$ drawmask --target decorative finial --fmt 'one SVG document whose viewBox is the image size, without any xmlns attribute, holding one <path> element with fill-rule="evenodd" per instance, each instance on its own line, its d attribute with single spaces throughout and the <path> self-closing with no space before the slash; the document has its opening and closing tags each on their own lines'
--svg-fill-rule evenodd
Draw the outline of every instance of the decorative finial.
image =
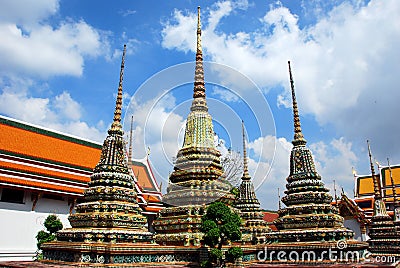
<svg viewBox="0 0 400 268">
<path fill-rule="evenodd" d="M 206 100 L 204 76 L 203 61 L 202 53 L 201 36 L 201 30 L 200 11 L 200 7 L 198 7 L 198 12 L 197 35 L 197 40 L 196 61 L 195 72 L 194 87 L 193 100 L 191 108 L 191 111 L 208 111 Z"/>
<path fill-rule="evenodd" d="M 242 119 L 242 129 L 243 147 L 243 174 L 242 179 L 250 179 L 250 176 L 248 172 L 248 161 L 247 157 L 246 142 L 245 130 L 244 126 L 244 122 Z"/>
<path fill-rule="evenodd" d="M 368 150 L 369 157 L 370 163 L 370 167 L 373 181 L 374 185 L 374 192 L 375 198 L 381 198 L 380 188 L 377 176 L 376 177 L 374 166 L 372 159 L 372 155 L 370 145 L 369 140 L 367 140 Z"/>
<path fill-rule="evenodd" d="M 357 172 L 353 166 L 352 168 L 352 173 L 354 177 L 357 176 Z"/>
<path fill-rule="evenodd" d="M 200 6 L 198 6 L 198 13 L 197 30 L 197 53 L 202 53 L 201 38 L 201 27 L 200 10 Z"/>
<path fill-rule="evenodd" d="M 124 44 L 124 46 L 121 64 L 120 77 L 119 81 L 118 92 L 116 101 L 116 105 L 115 109 L 113 122 L 109 131 L 113 132 L 117 132 L 122 135 L 123 134 L 121 122 L 122 106 L 122 93 L 123 87 L 122 89 L 123 80 L 124 66 L 126 50 L 126 44 Z"/>
<path fill-rule="evenodd" d="M 292 141 L 293 145 L 305 145 L 306 141 L 302 133 L 301 127 L 299 114 L 297 104 L 295 93 L 294 85 L 294 81 L 292 75 L 291 67 L 290 65 L 290 61 L 288 61 L 291 88 L 292 100 L 293 109 L 294 123 L 294 140 Z"/>
<path fill-rule="evenodd" d="M 336 182 L 337 181 L 333 180 L 334 186 L 334 192 L 335 204 L 337 207 L 338 203 L 338 198 L 336 190 Z"/>
<path fill-rule="evenodd" d="M 133 148 L 132 150 L 133 136 L 133 114 L 131 118 L 130 133 L 129 142 L 128 159 L 128 160 L 129 165 L 132 161 L 132 152 Z"/>
<path fill-rule="evenodd" d="M 278 209 L 281 210 L 281 200 L 280 193 L 280 189 L 278 186 Z"/>
</svg>

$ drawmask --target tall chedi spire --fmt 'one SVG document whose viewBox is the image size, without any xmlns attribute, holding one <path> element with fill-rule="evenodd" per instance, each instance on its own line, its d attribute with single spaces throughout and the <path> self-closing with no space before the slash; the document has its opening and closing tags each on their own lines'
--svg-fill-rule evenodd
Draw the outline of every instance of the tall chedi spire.
<svg viewBox="0 0 400 268">
<path fill-rule="evenodd" d="M 294 138 L 292 142 L 293 146 L 290 157 L 290 171 L 287 181 L 285 195 L 281 200 L 286 206 L 278 211 L 279 217 L 273 222 L 279 231 L 277 232 L 271 232 L 266 235 L 267 241 L 272 244 L 267 250 L 288 251 L 286 252 L 296 251 L 300 256 L 305 249 L 315 252 L 317 259 L 312 260 L 308 260 L 309 262 L 316 261 L 319 258 L 324 261 L 333 261 L 327 256 L 323 256 L 323 252 L 332 249 L 340 251 L 356 251 L 361 255 L 363 250 L 367 247 L 366 243 L 359 242 L 353 239 L 354 233 L 350 230 L 345 228 L 343 224 L 344 220 L 339 214 L 337 208 L 331 205 L 332 197 L 322 181 L 320 176 L 316 170 L 313 158 L 311 152 L 306 146 L 306 141 L 302 132 L 295 93 L 294 84 L 290 62 L 288 62 L 290 82 L 292 98 L 294 125 Z M 345 241 L 347 248 L 339 248 L 337 241 Z M 306 260 L 299 260 L 299 262 L 307 262 Z M 268 261 L 280 261 L 272 259 Z"/>
<path fill-rule="evenodd" d="M 370 239 L 368 240 L 369 246 L 369 250 L 372 254 L 373 258 L 375 256 L 391 255 L 396 254 L 400 257 L 400 235 L 399 231 L 396 231 L 392 217 L 388 215 L 385 203 L 382 197 L 381 187 L 379 175 L 375 174 L 375 172 L 370 145 L 367 139 L 369 162 L 370 160 L 371 175 L 373 180 L 374 190 L 374 198 L 373 215 L 371 219 L 371 223 L 369 227 L 369 234 Z"/>
<path fill-rule="evenodd" d="M 242 180 L 250 180 L 251 178 L 248 171 L 248 164 L 247 153 L 246 138 L 245 131 L 244 122 L 242 119 L 242 134 L 243 152 L 243 173 Z"/>
<path fill-rule="evenodd" d="M 243 220 L 242 228 L 242 241 L 256 244 L 265 242 L 265 235 L 270 229 L 267 225 L 263 218 L 263 213 L 260 207 L 260 204 L 257 198 L 254 190 L 254 186 L 251 180 L 248 170 L 248 164 L 246 144 L 246 139 L 245 132 L 244 123 L 242 120 L 243 153 L 243 174 L 241 179 L 241 183 L 239 187 L 239 196 L 235 203 L 235 207 L 240 210 L 240 215 Z"/>
<path fill-rule="evenodd" d="M 132 146 L 133 142 L 133 114 L 131 118 L 130 131 L 129 140 L 128 157 L 128 164 L 131 164 L 132 162 L 132 156 L 133 150 Z"/>
<path fill-rule="evenodd" d="M 302 132 L 300 120 L 295 92 L 294 87 L 294 82 L 291 70 L 290 61 L 288 61 L 289 73 L 291 89 L 292 101 L 293 112 L 294 122 L 294 140 L 292 141 L 293 145 L 304 145 L 306 144 L 306 140 L 305 140 Z"/>
<path fill-rule="evenodd" d="M 220 160 L 221 153 L 217 149 L 214 143 L 214 134 L 212 118 L 208 111 L 206 99 L 201 38 L 200 6 L 198 9 L 197 32 L 196 60 L 192 104 L 186 122 L 183 145 L 181 149 L 178 151 L 174 167 L 174 171 L 170 174 L 167 192 L 163 197 L 163 202 L 177 207 L 163 209 L 160 213 L 160 217 L 153 223 L 158 234 L 155 237 L 156 241 L 162 244 L 168 244 L 199 245 L 202 234 L 199 229 L 201 221 L 201 217 L 205 210 L 207 204 L 219 199 L 227 201 L 234 199 L 233 195 L 229 193 L 231 187 L 224 177 L 224 172 Z"/>
<path fill-rule="evenodd" d="M 193 99 L 189 114 L 187 120 L 184 139 L 183 148 L 188 147 L 206 147 L 215 149 L 214 140 L 214 134 L 212 120 L 211 116 L 208 112 L 208 108 L 206 100 L 205 85 L 204 77 L 203 60 L 201 41 L 201 30 L 200 11 L 200 7 L 198 7 L 197 39 L 196 54 L 195 74 L 194 78 Z"/>
<path fill-rule="evenodd" d="M 169 178 L 171 182 L 163 199 L 164 202 L 172 204 L 202 204 L 209 203 L 216 200 L 218 195 L 223 196 L 230 190 L 230 186 L 223 179 L 224 174 L 220 159 L 221 154 L 217 149 L 214 143 L 214 134 L 212 118 L 208 111 L 206 99 L 203 63 L 201 40 L 200 6 L 198 9 L 197 38 L 196 59 L 193 94 L 193 99 L 189 114 L 186 121 L 185 134 L 182 148 L 178 152 L 175 163 L 174 170 Z M 199 191 L 188 191 L 194 184 Z M 216 187 L 214 191 L 200 191 L 210 188 L 208 187 Z"/>
<path fill-rule="evenodd" d="M 373 180 L 374 190 L 374 200 L 375 198 L 374 205 L 374 215 L 380 216 L 384 216 L 384 217 L 388 216 L 386 209 L 386 207 L 384 201 L 382 200 L 381 187 L 378 175 L 375 174 L 374 164 L 373 163 L 371 150 L 370 145 L 368 140 L 367 140 L 369 159 L 370 163 L 371 175 Z"/>
<path fill-rule="evenodd" d="M 76 213 L 69 216 L 69 220 L 72 227 L 57 232 L 57 241 L 52 244 L 45 245 L 44 252 L 45 258 L 52 260 L 62 260 L 59 258 L 68 258 L 74 260 L 84 260 L 88 262 L 107 262 L 111 261 L 110 257 L 117 248 L 118 243 L 151 242 L 152 234 L 148 232 L 146 217 L 142 215 L 141 209 L 137 202 L 137 193 L 134 187 L 134 179 L 131 174 L 126 159 L 125 144 L 121 122 L 122 96 L 122 86 L 126 46 L 124 46 L 122 58 L 120 77 L 113 121 L 103 144 L 100 159 L 93 171 L 87 188 L 84 192 L 84 201 L 76 206 Z M 99 244 L 96 246 L 92 246 L 94 242 Z M 121 254 L 118 250 L 114 254 Z M 78 245 L 73 244 L 78 241 Z M 93 256 L 98 256 L 96 260 Z"/>
</svg>

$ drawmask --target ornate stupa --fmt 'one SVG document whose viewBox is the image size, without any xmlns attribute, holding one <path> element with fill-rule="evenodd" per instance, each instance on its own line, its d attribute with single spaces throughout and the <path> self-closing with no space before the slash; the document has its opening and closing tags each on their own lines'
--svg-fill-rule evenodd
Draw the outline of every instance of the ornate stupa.
<svg viewBox="0 0 400 268">
<path fill-rule="evenodd" d="M 207 204 L 222 199 L 228 202 L 234 198 L 232 194 L 230 194 L 231 186 L 224 178 L 224 172 L 220 160 L 220 153 L 216 148 L 214 141 L 214 134 L 212 118 L 208 112 L 208 108 L 206 100 L 201 38 L 200 6 L 198 8 L 197 41 L 196 62 L 195 71 L 193 101 L 191 105 L 190 112 L 187 118 L 186 123 L 183 146 L 178 152 L 173 172 L 170 174 L 167 192 L 163 197 L 163 202 L 175 207 L 164 208 L 160 213 L 159 217 L 154 223 L 154 227 L 157 233 L 155 237 L 157 243 L 169 245 L 199 245 L 202 235 L 199 230 L 201 219 Z"/>
<path fill-rule="evenodd" d="M 321 263 L 327 262 L 328 263 L 344 261 L 359 261 L 363 256 L 364 251 L 368 244 L 364 242 L 359 242 L 353 239 L 354 233 L 343 225 L 344 219 L 340 216 L 336 207 L 331 205 L 332 197 L 322 181 L 320 176 L 316 170 L 311 152 L 306 146 L 306 141 L 302 132 L 295 94 L 293 79 L 289 61 L 289 72 L 292 95 L 294 122 L 294 139 L 292 142 L 293 146 L 290 158 L 290 173 L 287 179 L 285 195 L 281 201 L 287 206 L 278 211 L 279 217 L 273 222 L 278 229 L 278 232 L 271 232 L 266 235 L 269 250 L 275 250 L 287 252 L 286 259 L 281 256 L 266 256 L 268 261 L 277 262 L 289 262 L 289 253 L 293 252 L 297 253 L 298 259 L 294 258 L 296 262 L 302 263 L 319 261 Z M 333 257 L 328 254 L 323 254 L 329 252 L 335 251 L 337 254 Z M 343 256 L 348 256 L 348 254 L 352 255 L 352 259 L 345 260 Z M 311 256 L 304 253 L 312 252 Z"/>
<path fill-rule="evenodd" d="M 370 239 L 368 240 L 369 246 L 369 250 L 372 254 L 372 256 L 378 256 L 387 255 L 400 256 L 400 232 L 396 230 L 392 217 L 388 215 L 386 208 L 385 202 L 383 201 L 380 182 L 378 177 L 375 173 L 374 165 L 372 161 L 372 156 L 369 141 L 367 141 L 368 145 L 368 150 L 370 163 L 371 173 L 373 180 L 374 190 L 374 194 L 373 215 L 371 219 L 371 223 L 369 227 L 369 235 Z M 395 197 L 395 192 L 393 194 Z"/>
<path fill-rule="evenodd" d="M 263 213 L 260 207 L 260 204 L 257 198 L 254 190 L 254 186 L 251 180 L 248 170 L 248 163 L 246 145 L 246 139 L 245 134 L 244 123 L 242 120 L 243 151 L 243 174 L 241 179 L 241 183 L 239 187 L 239 196 L 235 203 L 235 207 L 240 210 L 240 215 L 243 221 L 242 230 L 242 241 L 257 244 L 265 242 L 265 233 L 272 231 L 267 225 L 266 221 L 263 220 Z"/>
<path fill-rule="evenodd" d="M 101 157 L 90 178 L 89 186 L 84 193 L 84 201 L 76 206 L 76 213 L 70 215 L 69 220 L 72 227 L 59 231 L 56 235 L 57 241 L 44 244 L 42 247 L 45 260 L 55 260 L 73 262 L 100 263 L 116 262 L 111 259 L 114 254 L 123 252 L 121 245 L 128 243 L 143 243 L 152 241 L 152 234 L 148 232 L 146 217 L 142 215 L 141 210 L 137 202 L 137 193 L 134 187 L 134 178 L 127 163 L 121 121 L 122 97 L 122 86 L 126 46 L 124 46 L 116 104 L 113 121 L 102 147 Z"/>
</svg>

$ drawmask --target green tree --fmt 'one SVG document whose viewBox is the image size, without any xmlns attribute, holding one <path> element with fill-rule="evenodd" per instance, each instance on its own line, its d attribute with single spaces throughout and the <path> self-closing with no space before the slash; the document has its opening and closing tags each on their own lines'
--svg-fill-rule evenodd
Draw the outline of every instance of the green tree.
<svg viewBox="0 0 400 268">
<path fill-rule="evenodd" d="M 204 243 L 211 248 L 210 255 L 210 261 L 218 265 L 223 265 L 223 259 L 222 246 L 228 244 L 232 241 L 237 241 L 241 239 L 241 230 L 240 232 L 241 221 L 240 217 L 235 213 L 225 204 L 221 202 L 214 202 L 208 206 L 206 213 L 202 218 L 201 230 L 204 234 Z M 234 260 L 242 256 L 238 252 L 242 252 L 240 247 L 238 251 L 235 246 L 229 249 L 233 254 L 228 253 L 230 259 Z"/>
<path fill-rule="evenodd" d="M 62 229 L 63 227 L 63 226 L 61 222 L 57 216 L 53 214 L 54 215 L 49 215 L 46 219 L 44 223 L 45 228 L 46 226 L 47 231 L 53 234 L 58 231 Z"/>
<path fill-rule="evenodd" d="M 42 257 L 40 250 L 41 245 L 44 243 L 52 241 L 56 239 L 55 233 L 60 230 L 64 228 L 59 218 L 55 215 L 49 215 L 45 220 L 44 225 L 47 231 L 42 230 L 38 232 L 36 236 L 38 249 L 36 259 L 41 259 Z"/>
</svg>

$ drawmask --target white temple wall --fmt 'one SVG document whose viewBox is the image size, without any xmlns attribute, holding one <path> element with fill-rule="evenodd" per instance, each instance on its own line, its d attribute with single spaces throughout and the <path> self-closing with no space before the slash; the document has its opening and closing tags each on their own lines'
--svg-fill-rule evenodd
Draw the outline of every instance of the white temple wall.
<svg viewBox="0 0 400 268">
<path fill-rule="evenodd" d="M 40 198 L 37 202 L 35 209 L 32 212 L 32 207 L 33 203 L 30 191 L 25 191 L 24 202 L 23 204 L 10 203 L 6 202 L 0 202 L 0 261 L 21 260 L 31 260 L 36 255 L 37 245 L 36 234 L 41 230 L 45 230 L 44 221 L 49 214 L 56 214 L 62 222 L 64 227 L 70 227 L 68 219 L 69 211 L 69 207 L 67 199 L 63 201 L 44 198 Z"/>
<path fill-rule="evenodd" d="M 366 239 L 365 234 L 363 237 L 363 234 L 361 232 L 361 227 L 359 222 L 355 219 L 345 219 L 344 224 L 345 227 L 352 230 L 355 233 L 354 238 L 355 239 L 359 241 L 366 241 Z"/>
</svg>

